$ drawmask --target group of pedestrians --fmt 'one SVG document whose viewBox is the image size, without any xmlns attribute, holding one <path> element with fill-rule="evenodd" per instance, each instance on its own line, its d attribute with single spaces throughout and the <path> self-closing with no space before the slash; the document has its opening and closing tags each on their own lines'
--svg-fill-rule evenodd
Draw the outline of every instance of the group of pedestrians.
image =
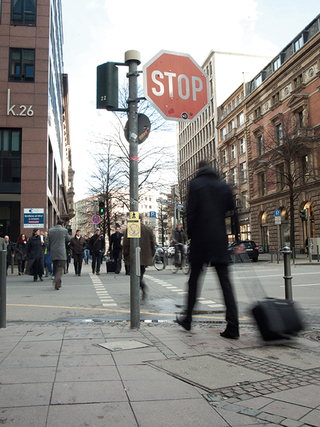
<svg viewBox="0 0 320 427">
<path fill-rule="evenodd" d="M 191 239 L 189 257 L 191 272 L 188 283 L 188 295 L 186 309 L 181 316 L 177 316 L 177 323 L 189 332 L 191 328 L 192 315 L 198 292 L 199 279 L 205 265 L 210 265 L 215 267 L 221 286 L 226 307 L 226 329 L 219 334 L 224 338 L 239 339 L 239 327 L 237 306 L 228 273 L 229 257 L 227 251 L 227 237 L 225 221 L 227 211 L 233 211 L 237 230 L 238 221 L 232 191 L 226 183 L 220 180 L 216 171 L 205 161 L 200 161 L 197 176 L 189 183 L 189 189 L 187 209 L 187 230 L 189 239 Z M 67 247 L 72 250 L 74 261 L 75 274 L 80 277 L 83 259 L 87 265 L 89 261 L 89 253 L 92 253 L 92 273 L 99 275 L 102 260 L 105 250 L 106 243 L 98 228 L 90 239 L 81 237 L 81 231 L 77 230 L 75 235 L 72 239 L 60 220 L 56 225 L 49 229 L 45 240 L 38 229 L 34 229 L 31 237 L 27 240 L 25 235 L 21 233 L 15 248 L 7 236 L 0 238 L 0 250 L 7 250 L 7 267 L 11 263 L 11 259 L 17 252 L 19 274 L 24 274 L 26 258 L 27 260 L 26 274 L 33 274 L 36 281 L 38 276 L 42 281 L 44 266 L 44 248 L 49 252 L 53 264 L 54 286 L 58 291 L 61 287 L 62 279 L 67 259 Z M 144 281 L 144 274 L 147 266 L 152 265 L 155 251 L 155 240 L 153 230 L 141 223 L 139 245 L 141 249 L 140 262 L 140 287 L 142 291 L 142 298 L 146 298 L 146 285 Z M 121 268 L 122 250 L 126 266 L 130 265 L 130 240 L 126 233 L 122 234 L 117 224 L 115 232 L 111 237 L 108 253 L 114 260 L 115 273 L 119 275 Z M 186 243 L 187 237 L 179 224 L 173 234 L 173 240 L 176 247 L 176 253 Z M 236 239 L 239 237 L 236 231 Z"/>
</svg>

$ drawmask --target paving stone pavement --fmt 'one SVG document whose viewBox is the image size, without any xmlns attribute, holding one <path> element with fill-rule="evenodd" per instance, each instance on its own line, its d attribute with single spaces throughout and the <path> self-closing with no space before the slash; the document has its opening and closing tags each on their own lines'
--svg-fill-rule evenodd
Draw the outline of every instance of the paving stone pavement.
<svg viewBox="0 0 320 427">
<path fill-rule="evenodd" d="M 191 332 L 186 332 L 174 322 L 142 323 L 139 330 L 131 330 L 129 322 L 99 322 L 85 323 L 55 322 L 26 324 L 17 322 L 8 324 L 6 329 L 0 329 L 0 425 L 13 427 L 28 426 L 50 427 L 63 425 L 72 427 L 129 426 L 149 427 L 172 426 L 202 426 L 225 427 L 257 426 L 320 427 L 320 341 L 307 339 L 310 335 L 304 333 L 293 340 L 266 344 L 262 341 L 256 329 L 247 325 L 242 326 L 240 340 L 229 340 L 221 338 L 219 333 L 224 326 L 197 322 Z"/>
</svg>

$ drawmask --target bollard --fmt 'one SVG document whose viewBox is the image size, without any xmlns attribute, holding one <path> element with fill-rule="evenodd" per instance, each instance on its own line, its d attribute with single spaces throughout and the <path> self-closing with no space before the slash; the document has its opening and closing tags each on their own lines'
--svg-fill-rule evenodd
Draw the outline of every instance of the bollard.
<svg viewBox="0 0 320 427">
<path fill-rule="evenodd" d="M 279 264 L 280 258 L 280 252 L 278 247 L 277 249 L 277 264 Z"/>
<path fill-rule="evenodd" d="M 292 279 L 291 272 L 290 259 L 292 251 L 286 246 L 285 246 L 281 252 L 283 254 L 284 260 L 284 276 L 283 276 L 285 283 L 285 299 L 291 300 L 292 301 L 293 300 L 292 289 Z"/>
<path fill-rule="evenodd" d="M 319 256 L 319 247 L 317 244 L 317 262 L 319 262 L 320 261 Z"/>
<path fill-rule="evenodd" d="M 271 255 L 271 263 L 273 263 L 273 258 L 274 250 L 271 249 L 270 251 Z"/>
<path fill-rule="evenodd" d="M 6 263 L 7 251 L 0 251 L 0 328 L 6 328 Z"/>
</svg>

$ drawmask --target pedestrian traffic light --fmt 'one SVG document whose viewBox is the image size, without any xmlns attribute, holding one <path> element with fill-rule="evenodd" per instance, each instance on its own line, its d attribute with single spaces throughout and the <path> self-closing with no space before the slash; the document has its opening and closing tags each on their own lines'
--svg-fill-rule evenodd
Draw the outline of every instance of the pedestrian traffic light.
<svg viewBox="0 0 320 427">
<path fill-rule="evenodd" d="M 105 205 L 104 201 L 99 201 L 99 215 L 103 215 L 105 211 Z"/>
<path fill-rule="evenodd" d="M 306 210 L 300 210 L 300 216 L 302 220 L 302 221 L 306 221 L 307 219 Z"/>
</svg>

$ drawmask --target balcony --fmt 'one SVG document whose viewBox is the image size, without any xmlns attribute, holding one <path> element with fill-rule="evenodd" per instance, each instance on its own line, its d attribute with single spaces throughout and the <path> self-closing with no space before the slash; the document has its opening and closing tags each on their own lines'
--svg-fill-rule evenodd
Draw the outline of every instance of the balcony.
<svg viewBox="0 0 320 427">
<path fill-rule="evenodd" d="M 227 140 L 235 136 L 237 131 L 237 128 L 233 128 L 232 130 L 225 135 L 224 140 Z"/>
</svg>

